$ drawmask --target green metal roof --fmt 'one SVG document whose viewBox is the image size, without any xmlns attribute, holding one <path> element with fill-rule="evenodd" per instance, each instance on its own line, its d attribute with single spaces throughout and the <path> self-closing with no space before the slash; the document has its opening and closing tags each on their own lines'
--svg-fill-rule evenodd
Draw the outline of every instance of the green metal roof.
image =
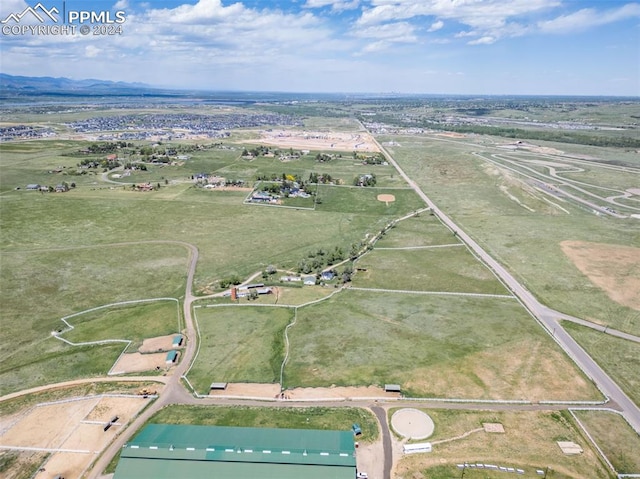
<svg viewBox="0 0 640 479">
<path fill-rule="evenodd" d="M 151 424 L 144 428 L 122 451 L 121 457 L 135 457 L 234 462 L 307 464 L 355 466 L 355 446 L 352 432 L 348 431 L 305 430 L 295 429 L 251 428 L 222 427 L 216 426 L 162 425 Z"/>
<path fill-rule="evenodd" d="M 175 361 L 177 357 L 178 354 L 176 350 L 172 350 L 168 352 L 166 356 L 166 361 Z"/>
<path fill-rule="evenodd" d="M 114 479 L 145 478 L 176 478 L 225 477 L 242 479 L 303 477 L 313 479 L 333 478 L 340 479 L 354 478 L 356 464 L 354 439 L 351 431 L 336 431 L 285 429 L 151 424 L 146 426 L 134 439 L 123 448 Z"/>
<path fill-rule="evenodd" d="M 346 467 L 257 463 L 233 463 L 202 461 L 180 461 L 165 459 L 152 460 L 148 459 L 121 458 L 115 471 L 114 479 L 209 479 L 301 479 L 354 479 L 356 472 L 354 467 Z"/>
</svg>

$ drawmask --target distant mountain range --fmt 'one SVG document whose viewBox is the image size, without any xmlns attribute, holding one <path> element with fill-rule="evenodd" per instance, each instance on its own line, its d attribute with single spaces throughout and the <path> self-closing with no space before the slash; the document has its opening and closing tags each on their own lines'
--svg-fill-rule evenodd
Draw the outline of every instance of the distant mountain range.
<svg viewBox="0 0 640 479">
<path fill-rule="evenodd" d="M 11 96 L 59 94 L 99 95 L 110 94 L 140 94 L 154 89 L 153 87 L 142 83 L 117 82 L 94 79 L 75 80 L 67 78 L 16 76 L 0 73 L 0 95 L 4 97 Z"/>
</svg>

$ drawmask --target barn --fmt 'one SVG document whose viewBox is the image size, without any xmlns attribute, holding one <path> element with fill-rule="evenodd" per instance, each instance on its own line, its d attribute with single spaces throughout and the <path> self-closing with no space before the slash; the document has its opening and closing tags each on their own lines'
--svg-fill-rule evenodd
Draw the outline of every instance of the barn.
<svg viewBox="0 0 640 479">
<path fill-rule="evenodd" d="M 335 431 L 183 425 L 149 424 L 129 443 L 123 447 L 113 479 L 195 479 L 206 478 L 263 479 L 283 479 L 304 477 L 310 479 L 353 479 L 356 475 L 355 443 L 351 431 Z"/>
<path fill-rule="evenodd" d="M 167 353 L 165 361 L 166 364 L 172 364 L 176 362 L 178 357 L 178 351 L 174 350 L 172 350 Z"/>
</svg>

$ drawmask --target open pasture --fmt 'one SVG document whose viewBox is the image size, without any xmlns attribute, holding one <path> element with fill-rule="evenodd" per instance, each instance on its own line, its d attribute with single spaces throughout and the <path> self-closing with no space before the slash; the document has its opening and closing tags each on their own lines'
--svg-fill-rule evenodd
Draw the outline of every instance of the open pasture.
<svg viewBox="0 0 640 479">
<path fill-rule="evenodd" d="M 453 244 L 455 246 L 429 249 L 393 250 L 383 250 L 375 249 L 359 259 L 354 265 L 359 270 L 353 279 L 353 285 L 357 287 L 398 290 L 499 294 L 510 294 L 507 290 L 486 266 L 479 262 L 462 244 Z"/>
<path fill-rule="evenodd" d="M 488 153 L 505 153 L 492 147 L 505 142 L 501 139 L 479 137 L 456 140 L 429 136 L 380 137 L 383 142 L 393 140 L 401 146 L 388 146 L 390 152 L 403 168 L 430 196 L 435 203 L 441 208 L 495 258 L 503 264 L 543 302 L 551 307 L 576 316 L 603 323 L 636 334 L 640 333 L 640 323 L 624 321 L 634 310 L 615 302 L 578 269 L 562 250 L 562 241 L 579 241 L 637 247 L 637 239 L 640 232 L 640 222 L 633 219 L 620 219 L 599 215 L 570 202 L 546 195 L 532 189 L 512 172 L 507 172 L 471 153 L 478 151 Z M 614 161 L 617 157 L 614 149 L 589 147 L 590 155 L 604 161 Z M 586 151 L 584 147 L 565 144 L 548 144 L 563 149 L 567 155 Z M 610 173 L 606 173 L 600 184 L 604 186 Z M 560 205 L 564 211 L 549 203 Z"/>
<path fill-rule="evenodd" d="M 456 464 L 475 463 L 489 464 L 523 469 L 526 473 L 516 476 L 530 479 L 542 477 L 535 472 L 548 468 L 547 479 L 607 479 L 610 475 L 596 452 L 582 435 L 568 413 L 560 412 L 479 412 L 427 409 L 435 424 L 435 434 L 428 440 L 434 443 L 432 453 L 408 455 L 402 457 L 396 467 L 396 477 L 404 479 L 415 478 L 427 478 L 442 479 L 460 476 L 462 472 Z M 467 468 L 464 472 L 464 478 L 483 479 L 499 479 L 516 475 L 501 471 Z M 505 433 L 490 433 L 480 430 L 464 438 L 438 444 L 437 441 L 451 439 L 480 428 L 486 422 L 503 424 Z M 580 445 L 584 450 L 583 454 L 568 456 L 563 454 L 555 441 L 572 441 Z"/>
<path fill-rule="evenodd" d="M 433 215 L 428 212 L 423 212 L 416 216 L 397 222 L 392 229 L 387 232 L 376 243 L 375 248 L 416 248 L 445 245 L 458 244 L 462 244 L 454 236 L 452 232 L 446 227 Z"/>
<path fill-rule="evenodd" d="M 74 329 L 67 331 L 66 325 L 61 325 L 63 331 L 59 336 L 74 343 L 98 341 L 112 339 L 123 339 L 132 341 L 126 352 L 134 352 L 141 346 L 144 339 L 177 333 L 182 329 L 181 325 L 179 305 L 177 301 L 160 301 L 148 303 L 142 303 L 110 307 L 68 318 L 67 321 Z"/>
<path fill-rule="evenodd" d="M 371 219 L 378 218 L 384 220 L 390 217 L 397 218 L 423 207 L 423 203 L 412 189 L 398 189 L 375 187 L 349 187 L 320 185 L 318 189 L 316 210 L 324 212 L 345 212 L 367 214 Z M 393 194 L 396 201 L 386 203 L 376 199 L 379 194 Z"/>
<path fill-rule="evenodd" d="M 280 367 L 284 358 L 284 329 L 293 317 L 293 310 L 289 308 L 244 306 L 240 307 L 228 306 L 195 309 L 200 333 L 200 349 L 194 365 L 188 375 L 189 380 L 199 394 L 208 394 L 210 383 L 215 382 L 238 382 L 275 383 L 279 382 Z"/>
<path fill-rule="evenodd" d="M 606 411 L 597 411 L 577 410 L 573 412 L 615 469 L 618 474 L 640 474 L 640 457 L 637 453 L 640 449 L 640 437 L 619 414 Z"/>
<path fill-rule="evenodd" d="M 22 388 L 88 375 L 103 374 L 107 372 L 123 348 L 124 344 L 72 347 L 51 336 L 51 332 L 66 329 L 66 325 L 59 319 L 65 316 L 110 303 L 156 297 L 175 297 L 181 294 L 187 267 L 187 253 L 184 247 L 170 244 L 144 243 L 94 246 L 83 248 L 27 250 L 3 252 L 2 259 L 0 297 L 3 305 L 0 315 L 3 326 L 2 349 L 6 351 L 0 371 L 2 394 Z M 118 332 L 129 332 L 129 319 L 135 321 L 138 311 L 148 311 L 154 321 L 168 321 L 157 332 L 175 332 L 178 325 L 176 304 L 172 301 L 170 307 L 148 305 L 139 310 L 133 306 L 120 322 L 110 323 L 103 320 L 88 326 L 89 336 L 83 336 L 82 327 L 75 332 L 81 340 L 102 339 Z M 147 325 L 150 333 L 160 323 L 152 322 Z M 158 317 L 152 312 L 158 307 Z M 99 324 L 98 331 L 92 328 Z"/>
<path fill-rule="evenodd" d="M 209 191 L 173 187 L 150 193 L 104 189 L 92 191 L 77 189 L 64 194 L 40 195 L 18 195 L 13 192 L 2 199 L 3 214 L 0 218 L 4 251 L 96 245 L 126 242 L 163 240 L 188 241 L 199 248 L 200 256 L 195 284 L 196 291 L 217 280 L 235 274 L 244 277 L 271 264 L 293 269 L 309 250 L 339 246 L 347 250 L 352 243 L 362 240 L 368 232 L 373 234 L 397 215 L 409 212 L 408 205 L 398 201 L 388 208 L 360 189 L 353 190 L 343 198 L 360 200 L 356 209 L 350 202 L 336 204 L 333 211 L 309 211 L 275 208 L 259 208 L 242 204 L 247 192 L 223 191 Z M 116 253 L 107 253 L 105 248 L 96 248 L 93 253 L 99 256 L 104 249 L 105 262 L 116 272 L 126 270 Z M 132 275 L 135 281 L 149 271 L 141 264 L 140 272 Z M 368 207 L 384 216 L 380 217 L 366 214 Z M 165 278 L 161 276 L 147 282 L 147 286 Z M 156 253 L 156 261 L 162 263 L 164 254 Z M 185 251 L 182 247 L 174 246 L 175 251 Z"/>
<path fill-rule="evenodd" d="M 326 301 L 299 309 L 296 324 L 289 329 L 290 357 L 284 369 L 284 387 L 315 387 L 331 385 L 382 385 L 386 383 L 400 383 L 405 394 L 421 397 L 457 397 L 471 399 L 525 399 L 530 400 L 553 399 L 598 399 L 600 395 L 536 323 L 515 300 L 507 299 L 372 292 L 346 290 Z"/>
<path fill-rule="evenodd" d="M 71 156 L 87 146 L 86 142 L 66 140 L 34 140 L 27 142 L 6 143 L 0 144 L 0 167 L 3 173 L 0 182 L 0 192 L 4 193 L 18 187 L 24 190 L 27 184 L 55 185 L 63 182 L 90 185 L 98 180 L 99 173 L 95 171 L 88 171 L 83 175 L 76 175 L 77 164 L 86 157 Z M 32 195 L 38 192 L 22 192 Z"/>
</svg>

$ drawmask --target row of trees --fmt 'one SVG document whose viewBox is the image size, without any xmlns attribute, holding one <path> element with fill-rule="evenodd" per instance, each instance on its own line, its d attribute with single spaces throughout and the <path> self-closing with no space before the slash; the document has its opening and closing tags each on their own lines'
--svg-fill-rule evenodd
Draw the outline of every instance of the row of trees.
<svg viewBox="0 0 640 479">
<path fill-rule="evenodd" d="M 308 253 L 307 257 L 299 261 L 297 267 L 297 272 L 304 274 L 309 274 L 313 272 L 318 272 L 328 267 L 340 262 L 347 258 L 344 251 L 340 246 L 336 246 L 332 249 L 326 250 L 322 248 Z"/>
<path fill-rule="evenodd" d="M 329 174 L 320 174 L 313 172 L 309 174 L 309 180 L 307 180 L 311 183 L 320 184 L 330 184 L 336 182 L 340 182 L 340 180 L 339 179 L 335 179 Z"/>
<path fill-rule="evenodd" d="M 77 164 L 78 167 L 93 168 L 101 168 L 109 170 L 121 166 L 120 160 L 114 159 L 85 159 L 78 163 Z"/>
<path fill-rule="evenodd" d="M 96 142 L 92 143 L 86 148 L 87 152 L 94 154 L 98 154 L 111 153 L 119 149 L 128 147 L 133 148 L 134 147 L 133 143 L 128 143 L 124 141 L 118 141 L 116 142 Z"/>
</svg>

